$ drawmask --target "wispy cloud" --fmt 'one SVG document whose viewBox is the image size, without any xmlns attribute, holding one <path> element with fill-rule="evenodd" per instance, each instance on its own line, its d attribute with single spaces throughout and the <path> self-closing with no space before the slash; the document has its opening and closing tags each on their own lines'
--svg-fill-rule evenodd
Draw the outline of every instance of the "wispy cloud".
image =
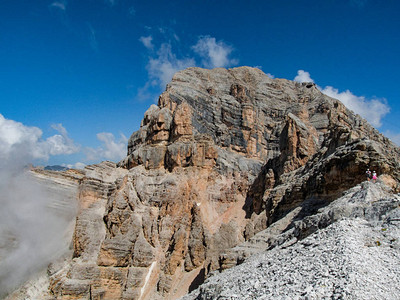
<svg viewBox="0 0 400 300">
<path fill-rule="evenodd" d="M 196 64 L 194 58 L 183 58 L 179 59 L 172 51 L 172 46 L 168 43 L 163 43 L 157 53 L 157 57 L 150 57 L 147 67 L 148 74 L 151 82 L 156 81 L 161 88 L 165 88 L 166 84 L 171 80 L 174 74 L 178 71 L 186 68 L 195 66 Z"/>
<path fill-rule="evenodd" d="M 93 27 L 90 23 L 87 23 L 89 31 L 88 37 L 90 46 L 94 51 L 98 51 L 98 44 L 96 36 L 96 32 Z"/>
<path fill-rule="evenodd" d="M 149 36 L 145 37 L 143 36 L 139 38 L 139 41 L 142 42 L 142 43 L 147 49 L 152 50 L 153 50 L 154 46 L 152 42 L 153 39 L 152 36 Z"/>
<path fill-rule="evenodd" d="M 102 160 L 106 159 L 111 160 L 119 160 L 125 157 L 127 152 L 127 142 L 128 140 L 122 133 L 119 140 L 120 141 L 116 141 L 114 135 L 111 133 L 103 132 L 97 134 L 97 139 L 103 143 L 100 147 L 96 148 L 87 147 L 85 150 L 87 160 L 91 161 L 96 160 Z"/>
<path fill-rule="evenodd" d="M 148 62 L 146 67 L 149 79 L 143 87 L 138 90 L 137 99 L 142 100 L 154 99 L 165 87 L 169 83 L 176 72 L 186 68 L 195 66 L 208 68 L 223 67 L 228 67 L 237 64 L 238 60 L 230 57 L 233 51 L 233 47 L 228 45 L 222 41 L 217 41 L 214 37 L 206 36 L 199 37 L 195 45 L 188 47 L 183 47 L 182 43 L 178 35 L 170 29 L 166 28 L 157 28 L 158 32 L 165 36 L 168 41 L 161 44 L 157 51 L 154 51 L 155 45 L 153 36 L 142 36 L 139 40 L 149 52 Z M 173 45 L 178 48 L 177 53 L 185 53 L 186 48 L 186 54 L 178 56 L 173 50 Z"/>
<path fill-rule="evenodd" d="M 137 92 L 136 98 L 140 101 L 146 101 L 152 98 L 154 99 L 153 90 L 154 89 L 156 89 L 158 92 L 161 88 L 161 86 L 159 84 L 159 80 L 148 80 L 143 87 L 140 87 Z"/>
<path fill-rule="evenodd" d="M 398 146 L 400 146 L 400 133 L 395 133 L 389 130 L 388 130 L 384 132 L 385 137 L 386 136 L 393 142 Z"/>
<path fill-rule="evenodd" d="M 50 4 L 51 9 L 52 8 L 59 9 L 63 11 L 67 10 L 66 9 L 67 3 L 67 1 L 54 1 L 54 2 Z"/>
<path fill-rule="evenodd" d="M 387 103 L 386 99 L 382 98 L 376 98 L 368 99 L 363 96 L 355 96 L 352 92 L 348 90 L 341 92 L 337 89 L 331 86 L 327 86 L 323 88 L 318 86 L 321 92 L 333 98 L 340 100 L 346 107 L 365 118 L 369 122 L 375 127 L 380 127 L 382 124 L 382 118 L 390 112 L 390 108 Z M 294 80 L 300 82 L 314 82 L 309 73 L 303 70 L 298 70 L 298 73 Z"/>
<path fill-rule="evenodd" d="M 227 67 L 238 64 L 238 59 L 232 59 L 229 57 L 233 50 L 233 48 L 222 41 L 218 41 L 213 37 L 207 36 L 203 36 L 205 37 L 200 37 L 196 44 L 192 48 L 202 59 L 202 65 L 208 68 Z"/>
</svg>

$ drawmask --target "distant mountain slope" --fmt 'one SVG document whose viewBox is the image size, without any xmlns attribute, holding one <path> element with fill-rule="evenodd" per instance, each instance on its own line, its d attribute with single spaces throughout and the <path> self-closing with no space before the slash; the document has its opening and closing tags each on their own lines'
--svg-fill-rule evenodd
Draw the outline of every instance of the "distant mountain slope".
<svg viewBox="0 0 400 300">
<path fill-rule="evenodd" d="M 57 171 L 65 171 L 69 169 L 69 168 L 63 166 L 57 165 L 51 165 L 53 166 L 48 166 L 44 167 L 44 170 Z"/>
</svg>

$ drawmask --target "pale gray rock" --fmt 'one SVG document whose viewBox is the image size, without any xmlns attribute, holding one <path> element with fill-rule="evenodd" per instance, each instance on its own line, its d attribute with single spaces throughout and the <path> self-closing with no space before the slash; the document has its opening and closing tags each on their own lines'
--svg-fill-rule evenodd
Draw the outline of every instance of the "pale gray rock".
<svg viewBox="0 0 400 300">
<path fill-rule="evenodd" d="M 210 277 L 199 289 L 182 298 L 183 300 L 194 299 L 396 299 L 400 297 L 400 273 L 399 264 L 400 252 L 399 248 L 400 224 L 398 217 L 400 213 L 400 196 L 391 194 L 388 188 L 380 183 L 375 184 L 366 182 L 349 191 L 342 197 L 321 210 L 316 214 L 294 222 L 292 228 L 274 236 L 270 230 L 269 240 L 264 240 L 263 248 L 240 265 Z M 255 244 L 256 235 L 252 240 Z"/>
<path fill-rule="evenodd" d="M 400 151 L 397 147 L 371 127 L 366 121 L 355 115 L 337 100 L 324 95 L 311 83 L 302 84 L 283 79 L 272 79 L 258 69 L 245 67 L 230 69 L 212 69 L 190 68 L 176 73 L 156 105 L 152 105 L 145 114 L 139 130 L 131 135 L 128 144 L 127 157 L 117 164 L 108 162 L 86 167 L 80 180 L 78 199 L 79 207 L 73 239 L 73 258 L 67 263 L 50 267 L 48 292 L 56 298 L 65 299 L 99 298 L 108 299 L 176 299 L 196 287 L 215 271 L 236 265 L 248 257 L 246 247 L 240 256 L 228 250 L 248 241 L 253 254 L 263 249 L 290 245 L 312 233 L 318 228 L 325 227 L 345 215 L 359 214 L 359 208 L 353 210 L 332 208 L 331 214 L 319 212 L 344 192 L 365 180 L 364 173 L 367 167 L 373 168 L 380 174 L 384 174 L 393 191 L 399 192 Z M 379 208 L 370 215 L 381 214 Z"/>
</svg>

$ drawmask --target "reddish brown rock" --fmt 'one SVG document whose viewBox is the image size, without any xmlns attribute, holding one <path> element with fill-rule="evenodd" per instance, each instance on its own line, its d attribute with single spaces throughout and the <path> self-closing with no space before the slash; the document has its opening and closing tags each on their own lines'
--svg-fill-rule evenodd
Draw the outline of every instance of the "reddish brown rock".
<svg viewBox="0 0 400 300">
<path fill-rule="evenodd" d="M 390 141 L 381 135 L 365 121 L 348 110 L 339 101 L 322 94 L 314 84 L 302 84 L 282 79 L 271 79 L 258 69 L 243 67 L 229 70 L 223 69 L 208 70 L 193 68 L 178 72 L 159 99 L 158 106 L 152 105 L 145 114 L 140 129 L 131 136 L 128 143 L 128 156 L 116 166 L 108 162 L 87 168 L 80 184 L 80 211 L 77 218 L 74 239 L 74 260 L 50 277 L 50 290 L 53 295 L 61 299 L 80 299 L 86 297 L 101 297 L 111 299 L 174 299 L 196 286 L 211 272 L 238 263 L 237 257 L 225 256 L 221 261 L 220 254 L 244 241 L 290 213 L 291 218 L 296 217 L 298 207 L 306 201 L 315 201 L 308 208 L 315 209 L 329 202 L 343 191 L 364 180 L 365 169 L 369 167 L 392 177 L 394 189 L 398 188 L 400 151 Z"/>
</svg>

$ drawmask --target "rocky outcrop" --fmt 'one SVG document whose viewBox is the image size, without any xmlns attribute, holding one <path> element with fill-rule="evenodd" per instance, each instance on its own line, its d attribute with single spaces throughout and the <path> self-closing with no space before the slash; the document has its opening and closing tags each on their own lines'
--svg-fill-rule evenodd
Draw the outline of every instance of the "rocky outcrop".
<svg viewBox="0 0 400 300">
<path fill-rule="evenodd" d="M 310 198 L 284 216 L 273 223 L 268 228 L 257 233 L 245 242 L 233 248 L 227 250 L 221 256 L 221 269 L 225 270 L 242 263 L 248 258 L 256 254 L 261 253 L 274 248 L 285 243 L 293 244 L 318 230 L 326 227 L 344 218 L 366 218 L 368 221 L 382 219 L 382 215 L 387 211 L 397 209 L 400 198 L 393 193 L 394 183 L 390 177 L 384 175 L 380 176 L 376 185 L 371 182 L 366 181 L 349 190 L 345 191 L 345 195 L 336 200 L 324 208 Z M 385 199 L 395 199 L 386 203 Z"/>
<path fill-rule="evenodd" d="M 321 93 L 313 83 L 302 84 L 282 79 L 271 79 L 258 69 L 243 67 L 228 70 L 191 68 L 177 73 L 159 100 L 158 105 L 152 105 L 145 114 L 140 129 L 129 138 L 127 157 L 117 164 L 106 162 L 86 168 L 79 187 L 79 207 L 73 242 L 74 249 L 73 258 L 69 263 L 52 268 L 49 277 L 49 296 L 64 299 L 175 299 L 196 288 L 211 273 L 240 263 L 243 258 L 228 250 L 254 237 L 267 227 L 280 231 L 285 229 L 296 219 L 312 214 L 338 197 L 344 191 L 363 181 L 365 169 L 369 167 L 387 175 L 394 190 L 398 190 L 400 150 L 361 118 L 350 111 L 340 102 Z"/>
<path fill-rule="evenodd" d="M 236 248 L 237 253 L 240 249 L 245 253 L 252 249 L 252 256 L 242 264 L 211 277 L 197 290 L 182 298 L 186 300 L 193 299 L 273 299 L 278 298 L 301 299 L 397 299 L 400 294 L 399 284 L 400 278 L 399 266 L 400 248 L 399 240 L 400 228 L 400 196 L 395 194 L 380 180 L 378 183 L 365 182 L 349 190 L 341 197 L 312 215 L 299 220 L 292 221 L 290 226 L 284 230 L 277 225 L 258 234 L 240 247 Z"/>
</svg>

